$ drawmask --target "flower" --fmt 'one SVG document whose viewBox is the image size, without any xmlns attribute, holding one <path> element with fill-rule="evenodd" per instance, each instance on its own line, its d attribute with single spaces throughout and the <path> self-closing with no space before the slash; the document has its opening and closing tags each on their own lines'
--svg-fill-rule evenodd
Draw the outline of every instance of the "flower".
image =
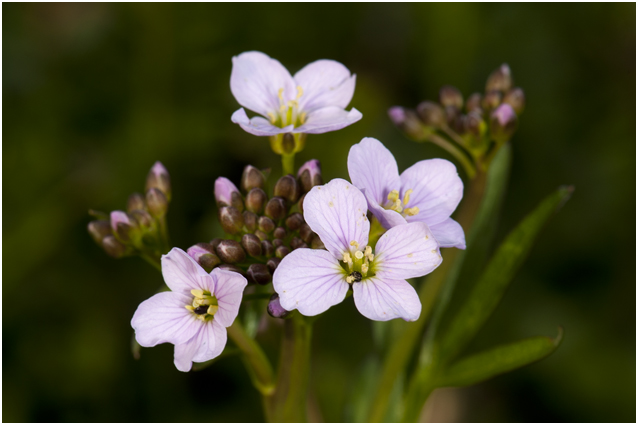
<svg viewBox="0 0 638 425">
<path fill-rule="evenodd" d="M 421 303 L 415 290 L 405 279 L 422 276 L 431 272 L 441 263 L 439 248 L 427 225 L 419 222 L 400 225 L 391 229 L 382 236 L 376 245 L 374 254 L 368 243 L 370 224 L 366 216 L 367 208 L 365 196 L 354 186 L 343 179 L 335 179 L 325 185 L 314 187 L 306 196 L 304 203 L 304 217 L 311 229 L 319 235 L 327 250 L 296 249 L 285 257 L 274 272 L 273 281 L 274 288 L 279 295 L 281 306 L 287 310 L 297 309 L 303 315 L 314 316 L 343 301 L 350 287 L 352 287 L 355 306 L 368 319 L 384 321 L 400 317 L 407 321 L 417 321 L 421 311 Z"/>
<path fill-rule="evenodd" d="M 140 304 L 131 321 L 137 342 L 144 347 L 150 347 L 167 342 L 175 345 L 174 362 L 178 370 L 186 372 L 190 370 L 193 362 L 205 362 L 218 356 L 223 350 L 227 340 L 226 328 L 232 324 L 238 313 L 243 291 L 247 283 L 246 279 L 237 273 L 216 268 L 209 274 L 193 259 L 179 248 L 173 248 L 167 255 L 163 255 L 161 260 L 164 279 L 171 291 L 158 293 Z"/>
<path fill-rule="evenodd" d="M 250 51 L 234 57 L 230 83 L 232 93 L 240 105 L 261 115 L 268 118 L 256 117 L 249 119 L 242 107 L 231 116 L 232 122 L 239 124 L 245 131 L 258 136 L 272 136 L 284 133 L 304 133 L 317 134 L 341 129 L 361 119 L 362 114 L 354 108 L 349 112 L 345 110 L 353 96 L 356 77 L 341 63 L 331 60 L 319 60 L 307 65 L 292 77 L 280 62 L 260 52 Z"/>
<path fill-rule="evenodd" d="M 363 192 L 367 200 L 370 211 L 386 229 L 407 223 L 422 222 L 427 224 L 441 247 L 453 247 L 465 249 L 465 238 L 463 229 L 457 222 L 450 218 L 463 196 L 463 183 L 457 173 L 456 168 L 451 162 L 441 159 L 434 159 L 419 161 L 399 175 L 397 163 L 388 149 L 380 142 L 373 138 L 365 138 L 359 143 L 354 145 L 349 152 L 348 161 L 349 174 L 353 184 Z"/>
</svg>

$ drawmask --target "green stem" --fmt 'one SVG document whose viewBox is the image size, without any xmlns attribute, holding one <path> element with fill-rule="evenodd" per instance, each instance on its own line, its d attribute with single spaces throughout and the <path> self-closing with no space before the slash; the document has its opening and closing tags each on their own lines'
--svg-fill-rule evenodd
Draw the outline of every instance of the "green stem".
<svg viewBox="0 0 638 425">
<path fill-rule="evenodd" d="M 152 256 L 148 254 L 144 253 L 140 253 L 140 257 L 155 268 L 157 270 L 161 272 L 162 271 L 161 266 L 161 261 L 159 257 Z"/>
<path fill-rule="evenodd" d="M 283 153 L 282 156 L 282 163 L 283 175 L 293 174 L 294 175 L 295 168 L 294 167 L 295 153 L 287 154 Z"/>
<path fill-rule="evenodd" d="M 447 151 L 456 159 L 460 162 L 464 169 L 469 179 L 473 179 L 476 174 L 476 168 L 464 152 L 452 144 L 444 138 L 436 134 L 432 133 L 433 134 L 428 135 L 427 140 L 439 146 Z"/>
<path fill-rule="evenodd" d="M 170 247 L 170 240 L 168 235 L 168 231 L 166 222 L 166 218 L 167 217 L 163 216 L 162 217 L 158 219 L 159 223 L 160 239 L 161 239 L 162 251 L 163 253 L 167 253 L 169 251 Z"/>
</svg>

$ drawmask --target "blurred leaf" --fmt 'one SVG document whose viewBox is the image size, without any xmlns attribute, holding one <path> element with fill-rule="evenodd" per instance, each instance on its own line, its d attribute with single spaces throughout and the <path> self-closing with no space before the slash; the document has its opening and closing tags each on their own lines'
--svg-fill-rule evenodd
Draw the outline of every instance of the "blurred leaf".
<svg viewBox="0 0 638 425">
<path fill-rule="evenodd" d="M 140 356 L 141 347 L 138 342 L 137 342 L 135 337 L 135 333 L 134 332 L 131 338 L 131 351 L 133 356 L 135 360 L 139 360 Z"/>
<path fill-rule="evenodd" d="M 496 307 L 510 282 L 526 257 L 539 231 L 550 216 L 567 201 L 573 191 L 573 187 L 562 187 L 548 197 L 511 232 L 500 246 L 475 286 L 467 300 L 453 320 L 442 339 L 440 353 L 440 358 L 447 362 L 451 361 L 475 335 Z"/>
<path fill-rule="evenodd" d="M 370 356 L 365 360 L 359 373 L 354 380 L 355 383 L 350 393 L 351 397 L 346 403 L 345 421 L 352 422 L 356 423 L 365 422 L 373 400 L 373 395 L 376 381 L 380 371 L 380 363 L 378 358 Z"/>
<path fill-rule="evenodd" d="M 451 386 L 458 387 L 473 385 L 498 375 L 538 361 L 551 354 L 561 342 L 564 331 L 560 328 L 556 338 L 542 337 L 534 337 L 503 345 L 463 358 L 452 365 L 438 378 L 435 384 L 436 387 L 447 387 Z"/>
</svg>

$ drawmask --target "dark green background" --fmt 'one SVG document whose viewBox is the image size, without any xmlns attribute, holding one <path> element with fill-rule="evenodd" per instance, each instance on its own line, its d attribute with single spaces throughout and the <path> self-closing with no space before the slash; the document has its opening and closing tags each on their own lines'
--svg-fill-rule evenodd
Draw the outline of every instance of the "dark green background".
<svg viewBox="0 0 638 425">
<path fill-rule="evenodd" d="M 229 120 L 238 106 L 228 89 L 232 55 L 258 49 L 281 61 L 292 73 L 319 57 L 339 60 L 358 76 L 352 105 L 363 113 L 363 120 L 341 131 L 310 137 L 297 163 L 316 157 L 322 161 L 325 178 L 347 177 L 346 158 L 349 147 L 365 136 L 377 137 L 396 155 L 401 171 L 418 159 L 447 156 L 436 147 L 408 142 L 392 125 L 385 112 L 391 105 L 415 106 L 420 100 L 436 98 L 439 86 L 453 83 L 467 95 L 483 89 L 486 76 L 504 61 L 510 65 L 517 85 L 525 89 L 528 105 L 513 141 L 514 163 L 499 236 L 503 236 L 543 197 L 561 184 L 575 184 L 574 197 L 544 230 L 531 255 L 473 349 L 538 334 L 554 335 L 558 324 L 565 328 L 564 342 L 555 354 L 539 363 L 468 389 L 449 392 L 437 399 L 442 421 L 635 421 L 635 253 L 635 115 L 635 4 L 510 5 L 506 4 L 317 5 L 3 4 L 3 421 L 258 421 L 262 418 L 258 399 L 238 358 L 225 358 L 202 372 L 182 374 L 172 365 L 172 345 L 143 350 L 139 362 L 130 356 L 130 319 L 137 305 L 153 293 L 162 280 L 159 274 L 138 259 L 112 260 L 86 235 L 87 209 L 123 209 L 129 193 L 142 190 L 147 170 L 160 159 L 172 174 L 174 195 L 168 220 L 174 244 L 183 248 L 218 235 L 212 191 L 214 179 L 223 175 L 237 181 L 245 164 L 281 169 L 266 140 L 247 134 Z M 314 395 L 327 422 L 346 418 L 355 375 L 373 347 L 370 322 L 359 315 L 350 299 L 326 313 L 315 325 L 313 375 Z M 274 357 L 278 342 L 277 322 L 266 321 L 268 328 L 259 339 Z"/>
</svg>

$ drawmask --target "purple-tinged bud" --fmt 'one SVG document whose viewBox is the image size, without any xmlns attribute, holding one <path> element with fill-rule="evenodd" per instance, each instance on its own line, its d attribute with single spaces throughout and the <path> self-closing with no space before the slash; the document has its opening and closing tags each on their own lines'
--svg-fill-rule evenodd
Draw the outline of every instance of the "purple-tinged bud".
<svg viewBox="0 0 638 425">
<path fill-rule="evenodd" d="M 303 248 L 307 248 L 308 246 L 304 241 L 297 237 L 294 237 L 290 242 L 290 246 L 293 250 L 296 249 Z"/>
<path fill-rule="evenodd" d="M 230 234 L 234 234 L 239 233 L 242 229 L 244 225 L 243 215 L 235 208 L 231 206 L 225 206 L 220 209 L 219 214 L 219 219 L 222 227 L 226 232 Z"/>
<path fill-rule="evenodd" d="M 197 261 L 204 268 L 209 270 L 220 264 L 221 261 L 215 253 L 215 248 L 211 244 L 203 243 L 199 243 L 192 246 L 187 250 L 187 254 Z"/>
<path fill-rule="evenodd" d="M 278 247 L 284 244 L 282 239 L 273 239 L 273 241 L 272 242 L 274 247 Z"/>
<path fill-rule="evenodd" d="M 268 217 L 264 216 L 260 216 L 258 220 L 258 229 L 268 234 L 270 234 L 274 230 L 276 225 L 275 224 L 273 220 Z"/>
<path fill-rule="evenodd" d="M 509 91 L 512 85 L 512 80 L 510 68 L 507 64 L 504 64 L 491 73 L 487 80 L 486 85 L 486 92 L 494 90 L 502 92 L 506 92 Z"/>
<path fill-rule="evenodd" d="M 267 265 L 268 267 L 272 275 L 274 272 L 280 263 L 281 261 L 281 259 L 274 257 L 269 259 L 268 258 Z"/>
<path fill-rule="evenodd" d="M 256 263 L 250 265 L 247 271 L 247 276 L 249 281 L 262 285 L 266 285 L 272 281 L 272 277 L 268 268 L 265 264 Z"/>
<path fill-rule="evenodd" d="M 314 249 L 325 249 L 325 246 L 318 235 L 315 234 L 312 239 L 311 242 L 311 248 Z"/>
<path fill-rule="evenodd" d="M 236 186 L 228 179 L 224 177 L 219 177 L 215 182 L 214 189 L 214 193 L 216 201 L 218 207 L 231 206 L 235 208 L 240 212 L 242 212 L 244 207 L 241 195 Z"/>
<path fill-rule="evenodd" d="M 446 85 L 440 89 L 439 96 L 440 104 L 444 107 L 452 106 L 459 110 L 461 110 L 463 106 L 463 97 L 460 91 L 455 87 L 450 85 Z"/>
<path fill-rule="evenodd" d="M 252 212 L 258 214 L 262 213 L 265 205 L 268 199 L 266 193 L 260 188 L 253 188 L 247 193 L 245 204 L 247 209 Z"/>
<path fill-rule="evenodd" d="M 305 199 L 306 194 L 303 194 L 300 198 L 297 204 L 298 209 L 301 214 L 303 214 L 303 203 Z"/>
<path fill-rule="evenodd" d="M 258 217 L 255 213 L 248 211 L 244 211 L 243 214 L 244 224 L 246 228 L 247 228 L 249 232 L 253 232 L 257 229 L 257 225 Z"/>
<path fill-rule="evenodd" d="M 166 213 L 168 208 L 168 200 L 163 192 L 156 188 L 150 188 L 146 193 L 146 203 L 148 207 L 148 210 L 153 217 L 159 218 L 163 217 Z"/>
<path fill-rule="evenodd" d="M 302 240 L 307 243 L 311 242 L 311 241 L 314 236 L 314 234 L 312 230 L 308 224 L 304 223 L 300 228 L 299 230 L 299 234 Z"/>
<path fill-rule="evenodd" d="M 215 250 L 219 258 L 226 263 L 232 264 L 242 262 L 246 259 L 246 254 L 241 245 L 237 241 L 229 240 L 222 240 Z"/>
<path fill-rule="evenodd" d="M 420 119 L 424 125 L 435 128 L 439 128 L 445 125 L 446 119 L 444 111 L 442 107 L 438 104 L 434 102 L 430 101 L 422 101 L 417 107 L 417 113 Z"/>
<path fill-rule="evenodd" d="M 290 253 L 290 249 L 287 247 L 283 245 L 281 245 L 275 249 L 275 256 L 281 259 L 282 259 L 287 255 Z"/>
<path fill-rule="evenodd" d="M 280 197 L 288 201 L 290 204 L 294 204 L 298 200 L 301 193 L 301 187 L 297 182 L 296 178 L 289 174 L 282 177 L 276 182 L 274 190 L 274 197 Z"/>
<path fill-rule="evenodd" d="M 107 236 L 112 235 L 112 230 L 110 222 L 106 220 L 98 220 L 96 221 L 91 221 L 88 225 L 88 231 L 91 236 L 98 245 L 102 245 L 102 240 Z"/>
<path fill-rule="evenodd" d="M 243 234 L 241 245 L 250 256 L 255 257 L 261 256 L 262 252 L 261 241 L 258 237 L 253 234 Z"/>
<path fill-rule="evenodd" d="M 122 211 L 112 211 L 110 217 L 110 222 L 113 233 L 120 241 L 125 242 L 130 241 L 132 232 L 133 232 L 135 224 L 127 214 Z"/>
<path fill-rule="evenodd" d="M 114 258 L 120 258 L 126 256 L 128 251 L 126 246 L 116 239 L 112 234 L 108 236 L 104 237 L 101 244 L 106 253 L 110 256 Z"/>
<path fill-rule="evenodd" d="M 479 93 L 473 93 L 473 94 L 469 96 L 466 102 L 466 111 L 469 112 L 476 111 L 480 111 L 482 106 L 482 95 Z"/>
<path fill-rule="evenodd" d="M 273 219 L 274 221 L 278 221 L 285 218 L 287 211 L 285 202 L 283 198 L 277 197 L 273 197 L 267 202 L 265 209 L 265 214 L 269 217 Z"/>
<path fill-rule="evenodd" d="M 246 271 L 239 267 L 231 264 L 222 264 L 218 266 L 219 269 L 238 273 L 245 277 L 247 277 Z"/>
<path fill-rule="evenodd" d="M 146 210 L 146 206 L 144 198 L 144 196 L 138 193 L 134 193 L 129 196 L 127 204 L 127 210 L 129 213 L 135 210 Z"/>
<path fill-rule="evenodd" d="M 153 226 L 154 220 L 150 214 L 145 210 L 134 210 L 130 212 L 130 216 L 138 223 L 141 228 L 147 229 Z"/>
<path fill-rule="evenodd" d="M 271 297 L 267 307 L 267 311 L 270 316 L 277 319 L 282 319 L 289 315 L 290 311 L 285 310 L 280 303 L 279 297 L 277 293 L 274 293 Z"/>
<path fill-rule="evenodd" d="M 171 202 L 170 201 L 172 194 L 170 179 L 170 176 L 168 172 L 161 162 L 157 161 L 153 166 L 150 171 L 147 177 L 146 184 L 146 191 L 154 188 L 160 190 L 165 196 L 167 202 Z"/>
<path fill-rule="evenodd" d="M 263 188 L 266 180 L 264 174 L 259 170 L 253 166 L 249 165 L 244 168 L 244 170 L 241 179 L 241 189 L 245 192 L 247 192 L 254 188 Z"/>
<path fill-rule="evenodd" d="M 261 243 L 262 251 L 264 256 L 268 257 L 272 257 L 273 256 L 275 252 L 275 248 L 273 244 L 268 240 L 262 240 Z"/>
<path fill-rule="evenodd" d="M 516 130 L 518 120 L 514 109 L 508 104 L 502 104 L 492 112 L 490 119 L 490 134 L 493 140 L 497 141 L 498 143 L 502 143 L 510 139 Z"/>
<path fill-rule="evenodd" d="M 301 166 L 297 174 L 303 193 L 306 193 L 312 189 L 312 187 L 323 184 L 323 181 L 321 171 L 321 166 L 319 160 L 313 159 L 308 161 Z"/>
<path fill-rule="evenodd" d="M 519 87 L 513 89 L 506 94 L 503 99 L 503 103 L 506 103 L 512 106 L 512 107 L 518 116 L 523 112 L 525 105 L 525 98 L 524 91 Z"/>
<path fill-rule="evenodd" d="M 483 99 L 482 104 L 483 109 L 488 112 L 493 110 L 501 104 L 502 100 L 502 96 L 501 92 L 497 91 L 489 91 Z"/>
<path fill-rule="evenodd" d="M 388 115 L 395 125 L 410 138 L 414 140 L 422 140 L 426 135 L 422 124 L 415 111 L 398 106 L 393 106 L 388 111 Z"/>
<path fill-rule="evenodd" d="M 284 239 L 286 236 L 286 230 L 282 227 L 278 227 L 274 230 L 273 235 L 274 237 L 278 239 Z"/>
<path fill-rule="evenodd" d="M 264 232 L 260 230 L 257 230 L 253 233 L 262 241 L 270 240 L 269 239 L 269 235 Z"/>
<path fill-rule="evenodd" d="M 305 222 L 302 215 L 299 213 L 293 213 L 286 219 L 285 223 L 286 227 L 292 231 L 295 231 L 299 229 Z"/>
</svg>

